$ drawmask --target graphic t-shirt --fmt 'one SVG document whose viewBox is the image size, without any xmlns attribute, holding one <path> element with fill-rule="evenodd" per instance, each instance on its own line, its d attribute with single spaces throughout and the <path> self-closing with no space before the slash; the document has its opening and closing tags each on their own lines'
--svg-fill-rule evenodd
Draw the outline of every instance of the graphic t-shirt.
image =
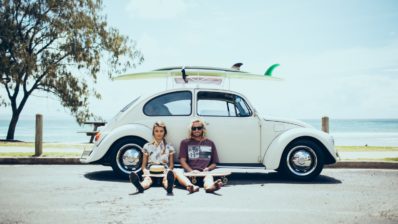
<svg viewBox="0 0 398 224">
<path fill-rule="evenodd" d="M 153 142 L 145 144 L 143 148 L 143 153 L 149 154 L 148 155 L 148 166 L 150 165 L 157 164 L 166 165 L 168 164 L 169 154 L 170 154 L 174 153 L 174 149 L 171 145 L 167 144 L 164 144 L 163 140 L 160 144 L 156 144 L 154 140 Z"/>
<path fill-rule="evenodd" d="M 188 164 L 192 169 L 201 171 L 209 165 L 213 163 L 219 163 L 219 159 L 217 153 L 216 146 L 211 140 L 207 139 L 201 142 L 191 139 L 186 139 L 181 142 L 180 148 L 179 159 L 186 158 Z"/>
</svg>

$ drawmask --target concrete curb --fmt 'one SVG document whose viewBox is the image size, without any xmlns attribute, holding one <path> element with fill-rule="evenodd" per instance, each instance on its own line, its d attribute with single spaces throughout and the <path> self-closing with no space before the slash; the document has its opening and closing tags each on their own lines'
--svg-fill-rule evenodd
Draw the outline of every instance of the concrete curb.
<svg viewBox="0 0 398 224">
<path fill-rule="evenodd" d="M 0 157 L 0 164 L 46 164 L 50 165 L 51 164 L 74 165 L 86 165 L 80 162 L 80 158 L 76 157 Z M 398 162 L 371 161 L 341 161 L 337 163 L 332 165 L 326 165 L 325 168 L 343 168 L 364 169 L 398 169 Z"/>
</svg>

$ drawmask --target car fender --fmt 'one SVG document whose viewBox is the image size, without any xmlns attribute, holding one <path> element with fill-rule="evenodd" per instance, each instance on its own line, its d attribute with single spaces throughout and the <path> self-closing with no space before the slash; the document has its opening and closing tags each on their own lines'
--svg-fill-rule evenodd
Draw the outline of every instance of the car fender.
<svg viewBox="0 0 398 224">
<path fill-rule="evenodd" d="M 317 140 L 330 154 L 336 161 L 337 158 L 334 146 L 334 141 L 332 137 L 328 134 L 311 128 L 295 128 L 284 132 L 279 135 L 272 141 L 264 155 L 263 160 L 263 164 L 267 169 L 272 170 L 276 169 L 279 167 L 282 155 L 284 151 L 288 144 L 297 139 L 302 138 L 308 138 Z"/>
<path fill-rule="evenodd" d="M 118 140 L 122 138 L 130 136 L 133 137 L 139 137 L 149 142 L 152 137 L 152 132 L 151 128 L 141 124 L 128 124 L 121 126 L 114 129 L 108 133 L 103 133 L 104 137 L 100 142 L 93 147 L 92 152 L 89 157 L 81 162 L 87 163 L 91 163 L 99 160 L 103 158 L 110 149 L 113 144 Z"/>
</svg>

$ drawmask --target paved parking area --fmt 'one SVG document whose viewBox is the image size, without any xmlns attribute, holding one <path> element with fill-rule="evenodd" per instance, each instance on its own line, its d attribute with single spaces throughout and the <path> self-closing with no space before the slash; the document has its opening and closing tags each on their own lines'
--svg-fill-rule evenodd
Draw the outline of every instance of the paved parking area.
<svg viewBox="0 0 398 224">
<path fill-rule="evenodd" d="M 154 187 L 142 194 L 137 194 L 129 181 L 116 178 L 108 167 L 91 165 L 0 165 L 0 223 L 185 223 L 307 223 L 398 223 L 398 170 L 388 170 L 325 169 L 320 177 L 313 182 L 303 183 L 284 180 L 275 173 L 255 172 L 247 174 L 234 174 L 227 185 L 215 194 L 207 194 L 203 191 L 190 195 L 184 189 L 176 188 L 173 196 L 167 196 L 165 190 L 160 187 Z"/>
</svg>

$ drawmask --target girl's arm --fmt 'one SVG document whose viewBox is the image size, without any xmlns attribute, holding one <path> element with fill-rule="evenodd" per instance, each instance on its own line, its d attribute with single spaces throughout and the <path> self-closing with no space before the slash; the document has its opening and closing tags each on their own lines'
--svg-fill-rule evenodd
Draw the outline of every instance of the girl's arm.
<svg viewBox="0 0 398 224">
<path fill-rule="evenodd" d="M 142 168 L 141 166 L 143 173 L 145 173 L 147 165 L 148 159 L 148 155 L 149 154 L 145 153 L 143 155 Z"/>
<path fill-rule="evenodd" d="M 169 156 L 169 168 L 171 171 L 174 167 L 174 153 L 170 153 Z"/>
</svg>

